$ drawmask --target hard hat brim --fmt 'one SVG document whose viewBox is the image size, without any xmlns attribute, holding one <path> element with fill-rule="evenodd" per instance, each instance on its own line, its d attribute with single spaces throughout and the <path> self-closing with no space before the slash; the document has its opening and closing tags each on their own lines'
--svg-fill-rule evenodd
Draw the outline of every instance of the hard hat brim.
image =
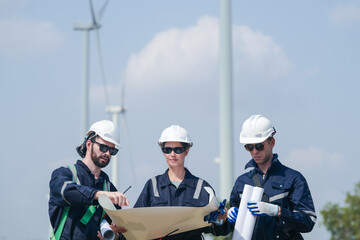
<svg viewBox="0 0 360 240">
<path fill-rule="evenodd" d="M 245 145 L 248 144 L 255 144 L 264 142 L 264 141 L 270 137 L 272 137 L 276 132 L 274 128 L 273 129 L 273 130 L 266 135 L 262 137 L 258 138 L 251 138 L 245 137 L 240 134 L 240 138 L 239 139 L 240 143 Z"/>
<path fill-rule="evenodd" d="M 268 137 L 258 138 L 246 138 L 240 137 L 240 143 L 245 145 L 246 144 L 255 144 L 263 142 L 269 137 L 267 136 Z"/>
<path fill-rule="evenodd" d="M 114 144 L 116 148 L 119 148 L 120 146 L 120 144 L 114 140 L 110 138 L 106 137 L 101 134 L 98 135 L 102 138 L 102 139 L 106 141 Z"/>
</svg>

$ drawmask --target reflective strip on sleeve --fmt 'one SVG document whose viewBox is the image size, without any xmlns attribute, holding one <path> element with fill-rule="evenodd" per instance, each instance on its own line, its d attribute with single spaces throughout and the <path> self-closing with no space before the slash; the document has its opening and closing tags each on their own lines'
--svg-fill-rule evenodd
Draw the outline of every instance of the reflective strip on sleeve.
<svg viewBox="0 0 360 240">
<path fill-rule="evenodd" d="M 64 182 L 64 183 L 61 189 L 61 194 L 63 199 L 67 204 L 71 205 L 71 203 L 66 199 L 64 195 L 64 191 L 66 187 L 69 183 L 73 183 L 73 181 L 68 181 Z"/>
<path fill-rule="evenodd" d="M 294 212 L 303 212 L 309 215 L 310 219 L 315 223 L 317 219 L 317 217 L 316 213 L 312 211 L 303 210 L 297 211 L 299 210 L 294 210 Z"/>
<path fill-rule="evenodd" d="M 288 196 L 289 192 L 285 192 L 271 197 L 269 198 L 269 202 L 271 202 L 284 198 Z"/>
<path fill-rule="evenodd" d="M 157 186 L 157 182 L 156 177 L 154 177 L 150 180 L 152 180 L 153 189 L 154 195 L 155 197 L 159 197 L 159 194 Z"/>
<path fill-rule="evenodd" d="M 76 184 L 81 185 L 81 184 L 77 176 L 77 172 L 76 169 L 75 164 L 73 165 L 69 165 L 68 167 L 72 174 L 72 181 L 68 181 L 64 182 L 64 183 L 61 189 L 61 194 L 64 201 L 71 206 L 71 203 L 65 198 L 64 193 L 65 189 L 69 183 L 75 182 Z"/>
<path fill-rule="evenodd" d="M 195 190 L 193 198 L 196 199 L 198 199 L 200 194 L 202 185 L 203 183 L 203 179 L 198 179 L 197 186 L 196 185 L 196 190 Z"/>
</svg>

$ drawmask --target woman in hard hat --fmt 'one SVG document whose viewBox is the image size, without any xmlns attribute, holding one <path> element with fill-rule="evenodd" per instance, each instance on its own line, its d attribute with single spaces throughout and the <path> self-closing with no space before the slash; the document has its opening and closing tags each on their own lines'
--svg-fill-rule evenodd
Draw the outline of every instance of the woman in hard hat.
<svg viewBox="0 0 360 240">
<path fill-rule="evenodd" d="M 201 207 L 206 206 L 209 202 L 209 194 L 203 187 L 211 187 L 207 182 L 191 174 L 189 170 L 184 167 L 185 158 L 193 144 L 186 130 L 178 125 L 172 125 L 163 131 L 158 142 L 169 168 L 161 175 L 156 176 L 148 180 L 134 207 L 180 206 L 195 207 Z M 221 224 L 212 223 L 211 226 L 171 235 L 166 237 L 166 239 L 177 240 L 198 240 L 202 239 L 202 233 L 211 233 L 215 235 L 226 235 L 229 231 L 229 225 L 226 219 L 227 214 L 225 209 L 225 214 L 219 214 L 217 219 L 221 220 Z"/>
</svg>

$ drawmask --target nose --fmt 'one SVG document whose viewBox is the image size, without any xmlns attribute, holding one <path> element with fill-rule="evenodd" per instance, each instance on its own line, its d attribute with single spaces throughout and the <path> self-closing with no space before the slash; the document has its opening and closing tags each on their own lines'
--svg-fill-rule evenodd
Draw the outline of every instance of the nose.
<svg viewBox="0 0 360 240">
<path fill-rule="evenodd" d="M 103 153 L 105 154 L 110 157 L 111 157 L 110 150 L 109 148 L 106 152 Z"/>
</svg>

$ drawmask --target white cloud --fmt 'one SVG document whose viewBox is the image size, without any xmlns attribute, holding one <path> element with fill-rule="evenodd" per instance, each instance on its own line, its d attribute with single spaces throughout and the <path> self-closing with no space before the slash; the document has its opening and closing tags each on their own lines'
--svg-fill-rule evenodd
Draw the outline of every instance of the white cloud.
<svg viewBox="0 0 360 240">
<path fill-rule="evenodd" d="M 273 80 L 288 74 L 291 71 L 292 67 L 290 62 L 280 46 L 275 43 L 271 37 L 264 34 L 259 31 L 254 31 L 248 27 L 244 26 L 236 26 L 233 28 L 234 62 L 234 72 L 246 77 L 258 77 L 264 80 Z"/>
<path fill-rule="evenodd" d="M 302 171 L 308 171 L 309 169 L 318 170 L 323 169 L 325 165 L 329 168 L 335 169 L 341 167 L 339 166 L 344 165 L 344 157 L 339 153 L 333 152 L 335 153 L 330 153 L 320 148 L 314 146 L 310 146 L 306 149 L 294 149 L 289 155 L 286 159 L 286 165 L 297 170 Z"/>
<path fill-rule="evenodd" d="M 61 48 L 64 43 L 64 39 L 62 35 L 52 23 L 44 21 L 36 21 L 24 18 L 13 18 L 11 19 L 4 19 L 0 20 L 0 54 L 10 57 L 20 57 L 45 54 Z"/>
<path fill-rule="evenodd" d="M 218 45 L 217 34 L 218 36 L 217 22 L 216 18 L 204 17 L 198 21 L 196 26 L 183 29 L 171 29 L 157 34 L 149 44 L 138 54 L 134 54 L 130 57 L 126 71 L 127 79 L 131 79 L 132 82 L 139 83 L 149 86 L 158 83 L 189 81 L 199 81 L 209 78 L 213 73 L 216 66 Z"/>
<path fill-rule="evenodd" d="M 330 16 L 332 21 L 336 24 L 339 25 L 350 25 L 348 26 L 356 25 L 360 25 L 360 7 L 355 5 L 349 5 L 338 5 L 332 12 Z"/>
<path fill-rule="evenodd" d="M 125 74 L 130 83 L 131 81 L 138 89 L 140 86 L 148 88 L 154 86 L 159 87 L 161 82 L 164 85 L 169 82 L 186 84 L 190 82 L 195 82 L 202 83 L 218 77 L 218 47 L 219 43 L 218 36 L 218 19 L 213 17 L 206 16 L 199 19 L 196 25 L 182 29 L 173 28 L 157 34 L 147 46 L 139 52 L 130 56 Z M 260 32 L 256 32 L 247 27 L 241 26 L 233 26 L 233 43 L 234 73 L 240 73 L 243 75 L 252 75 L 258 76 L 264 79 L 273 79 L 287 74 L 291 68 L 291 65 L 281 48 L 273 41 L 271 37 L 265 35 Z"/>
</svg>

